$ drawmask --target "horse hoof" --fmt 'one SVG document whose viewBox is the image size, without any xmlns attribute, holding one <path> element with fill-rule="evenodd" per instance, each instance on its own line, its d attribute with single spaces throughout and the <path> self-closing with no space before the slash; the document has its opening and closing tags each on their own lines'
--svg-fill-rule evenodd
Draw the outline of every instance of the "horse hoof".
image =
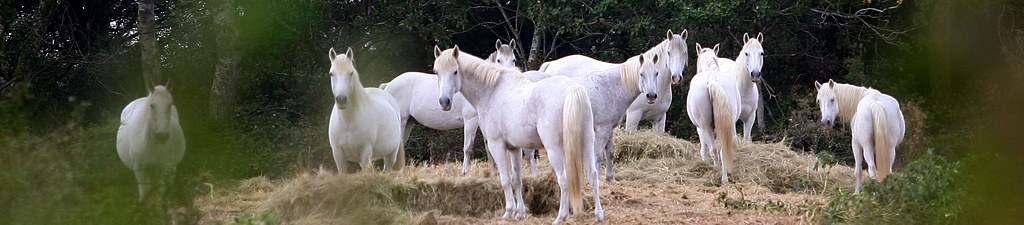
<svg viewBox="0 0 1024 225">
<path fill-rule="evenodd" d="M 608 183 L 613 185 L 617 185 L 620 183 L 613 177 L 609 177 L 606 179 Z"/>
</svg>

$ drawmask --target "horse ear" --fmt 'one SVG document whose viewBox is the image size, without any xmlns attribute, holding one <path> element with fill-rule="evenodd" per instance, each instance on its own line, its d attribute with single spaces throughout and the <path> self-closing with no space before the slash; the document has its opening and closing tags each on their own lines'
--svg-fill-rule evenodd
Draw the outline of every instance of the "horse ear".
<svg viewBox="0 0 1024 225">
<path fill-rule="evenodd" d="M 440 57 L 442 51 L 441 51 L 439 47 L 435 45 L 434 52 L 434 54 L 435 58 Z"/>
<path fill-rule="evenodd" d="M 495 47 L 496 51 L 498 48 L 499 50 L 501 46 L 501 42 L 500 39 L 497 39 L 495 43 Z"/>
<path fill-rule="evenodd" d="M 640 64 L 643 64 L 644 60 L 645 62 L 644 58 L 644 54 L 640 54 L 639 56 L 639 60 Z"/>
<path fill-rule="evenodd" d="M 695 47 L 697 55 L 698 54 L 700 54 L 700 52 L 702 48 L 702 47 L 699 43 L 695 43 Z"/>
<path fill-rule="evenodd" d="M 335 57 L 336 59 L 337 54 L 333 47 L 331 47 L 329 51 L 329 59 L 330 61 L 334 61 Z"/>
<path fill-rule="evenodd" d="M 454 58 L 458 58 L 459 53 L 460 51 L 458 45 L 457 45 L 453 48 L 453 52 L 452 54 Z"/>
<path fill-rule="evenodd" d="M 743 38 L 745 44 L 750 38 L 749 39 L 749 35 L 748 33 L 744 33 Z"/>
<path fill-rule="evenodd" d="M 815 87 L 815 89 L 820 89 L 821 85 L 822 84 L 817 81 L 814 81 Z"/>
<path fill-rule="evenodd" d="M 652 63 L 656 63 L 654 64 L 658 63 L 659 55 L 660 54 L 656 54 L 653 56 Z"/>
<path fill-rule="evenodd" d="M 688 31 L 689 30 L 685 29 L 680 33 L 680 37 L 681 35 L 683 40 L 684 38 L 684 40 L 688 38 Z"/>
<path fill-rule="evenodd" d="M 716 57 L 717 56 L 720 49 L 719 46 L 721 44 L 717 44 L 712 48 L 715 53 Z"/>
<path fill-rule="evenodd" d="M 348 48 L 345 53 L 348 58 L 348 59 L 353 60 L 354 60 L 353 51 L 350 46 L 349 48 L 348 46 Z"/>
<path fill-rule="evenodd" d="M 835 85 L 835 84 L 834 80 L 830 79 L 829 82 L 830 87 L 834 87 Z"/>
<path fill-rule="evenodd" d="M 168 92 L 170 92 L 171 88 L 170 83 L 171 85 L 171 80 L 168 79 L 164 85 Z"/>
<path fill-rule="evenodd" d="M 763 42 L 763 33 L 759 32 L 758 36 L 757 37 L 757 38 L 759 42 Z"/>
<path fill-rule="evenodd" d="M 513 48 L 514 50 L 515 46 L 515 39 L 512 39 L 509 43 L 510 48 Z"/>
<path fill-rule="evenodd" d="M 670 28 L 667 32 L 666 40 L 667 39 L 671 39 L 673 34 Z"/>
</svg>

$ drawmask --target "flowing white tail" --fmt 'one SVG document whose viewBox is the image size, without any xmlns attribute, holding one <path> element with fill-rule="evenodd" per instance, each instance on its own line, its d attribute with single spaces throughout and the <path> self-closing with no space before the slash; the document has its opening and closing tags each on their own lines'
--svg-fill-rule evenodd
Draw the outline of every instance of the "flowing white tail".
<svg viewBox="0 0 1024 225">
<path fill-rule="evenodd" d="M 583 86 L 579 85 L 573 85 L 568 88 L 564 99 L 563 116 L 563 146 L 566 158 L 566 171 L 568 182 L 570 205 L 574 213 L 580 213 L 582 210 L 582 191 L 581 189 L 583 164 L 582 159 L 583 141 L 582 118 L 584 117 L 583 112 L 583 107 L 590 107 L 588 103 L 588 97 Z"/>
</svg>

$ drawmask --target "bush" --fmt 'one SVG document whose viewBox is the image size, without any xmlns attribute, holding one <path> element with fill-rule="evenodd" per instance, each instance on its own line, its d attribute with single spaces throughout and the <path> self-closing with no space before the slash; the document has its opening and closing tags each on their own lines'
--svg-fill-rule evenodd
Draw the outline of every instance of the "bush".
<svg viewBox="0 0 1024 225">
<path fill-rule="evenodd" d="M 963 202 L 967 197 L 965 186 L 965 174 L 961 173 L 970 159 L 963 161 L 951 161 L 942 156 L 930 153 L 913 162 L 903 170 L 893 174 L 881 182 L 866 180 L 862 194 L 854 194 L 847 192 L 839 192 L 832 195 L 829 202 L 822 212 L 823 222 L 830 223 L 879 224 L 946 224 L 959 223 L 970 203 Z"/>
</svg>

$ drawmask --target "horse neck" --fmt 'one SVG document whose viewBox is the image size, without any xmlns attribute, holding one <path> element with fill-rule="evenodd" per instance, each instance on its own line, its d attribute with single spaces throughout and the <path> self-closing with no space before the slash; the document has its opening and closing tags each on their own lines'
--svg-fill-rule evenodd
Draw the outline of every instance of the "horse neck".
<svg viewBox="0 0 1024 225">
<path fill-rule="evenodd" d="M 463 56 L 458 58 L 460 67 L 460 71 L 461 87 L 459 91 L 470 104 L 476 107 L 490 97 L 495 87 L 501 85 L 507 80 L 507 76 L 498 75 L 505 71 L 500 66 L 490 63 L 478 58 Z M 487 73 L 485 74 L 477 74 L 479 73 Z"/>
<path fill-rule="evenodd" d="M 838 101 L 839 111 L 837 116 L 847 123 L 851 121 L 853 116 L 857 110 L 857 106 L 864 95 L 867 88 L 846 84 L 839 84 L 838 82 L 834 88 L 836 95 L 836 101 Z"/>
<path fill-rule="evenodd" d="M 366 94 L 363 86 L 361 83 L 359 72 L 355 72 L 350 80 L 349 87 L 349 93 L 347 93 L 349 97 L 348 101 L 349 107 L 355 108 L 359 108 L 360 103 L 367 98 L 368 98 Z"/>
<path fill-rule="evenodd" d="M 749 90 L 752 85 L 754 85 L 749 74 L 751 74 L 747 66 L 748 62 L 746 54 L 744 55 L 742 51 L 737 57 L 735 61 L 735 66 L 734 71 L 736 78 L 738 84 L 741 90 Z"/>
</svg>

